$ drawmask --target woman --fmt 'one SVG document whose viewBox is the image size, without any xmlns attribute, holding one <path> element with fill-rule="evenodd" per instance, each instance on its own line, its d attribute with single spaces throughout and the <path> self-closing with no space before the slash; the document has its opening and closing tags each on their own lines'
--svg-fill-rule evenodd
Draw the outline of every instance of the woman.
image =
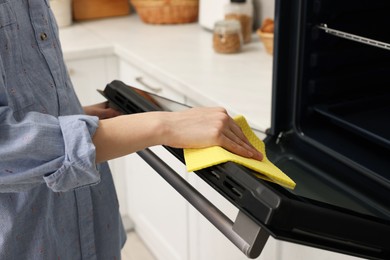
<svg viewBox="0 0 390 260">
<path fill-rule="evenodd" d="M 179 148 L 191 147 L 196 148 L 219 145 L 237 154 L 261 160 L 262 155 L 251 146 L 238 127 L 222 108 L 196 108 L 181 112 L 157 112 L 129 115 L 122 115 L 102 104 L 82 108 L 75 94 L 64 64 L 56 25 L 47 0 L 0 0 L 0 209 L 0 259 L 118 259 L 125 237 L 120 218 L 115 190 L 110 172 L 106 161 L 131 153 L 150 146 L 162 144 Z"/>
</svg>

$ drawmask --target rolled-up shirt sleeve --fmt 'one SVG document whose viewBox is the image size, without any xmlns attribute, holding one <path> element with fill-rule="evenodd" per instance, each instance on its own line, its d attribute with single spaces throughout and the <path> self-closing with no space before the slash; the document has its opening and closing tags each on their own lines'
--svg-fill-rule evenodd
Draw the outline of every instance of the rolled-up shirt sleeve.
<svg viewBox="0 0 390 260">
<path fill-rule="evenodd" d="M 24 119 L 18 122 L 12 117 L 12 111 L 8 108 L 0 107 L 0 192 L 15 192 L 27 190 L 44 183 L 55 192 L 71 190 L 83 186 L 95 184 L 100 181 L 100 175 L 95 160 L 95 147 L 91 139 L 98 126 L 98 118 L 84 115 L 61 116 L 57 118 L 50 115 L 33 112 L 28 113 Z"/>
</svg>

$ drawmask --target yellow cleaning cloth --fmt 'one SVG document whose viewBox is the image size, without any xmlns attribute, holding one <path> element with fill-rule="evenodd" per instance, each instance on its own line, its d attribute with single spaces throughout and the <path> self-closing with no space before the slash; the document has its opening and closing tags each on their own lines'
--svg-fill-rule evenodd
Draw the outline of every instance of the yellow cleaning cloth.
<svg viewBox="0 0 390 260">
<path fill-rule="evenodd" d="M 274 182 L 290 189 L 294 189 L 297 184 L 271 162 L 267 158 L 265 152 L 265 146 L 262 140 L 259 139 L 250 128 L 246 120 L 243 116 L 238 116 L 233 119 L 240 126 L 243 132 L 253 146 L 265 156 L 262 161 L 246 158 L 232 153 L 219 146 L 197 149 L 184 149 L 184 154 L 187 171 L 191 172 L 229 161 L 231 161 L 249 168 L 259 173 L 257 177 L 261 178 L 268 181 Z"/>
</svg>

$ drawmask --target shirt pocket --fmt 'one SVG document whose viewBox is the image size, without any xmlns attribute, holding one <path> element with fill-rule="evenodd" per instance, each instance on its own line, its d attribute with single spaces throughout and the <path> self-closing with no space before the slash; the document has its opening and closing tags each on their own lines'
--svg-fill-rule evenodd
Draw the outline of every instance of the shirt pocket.
<svg viewBox="0 0 390 260">
<path fill-rule="evenodd" d="M 16 23 L 16 19 L 14 14 L 10 6 L 9 2 L 4 0 L 0 0 L 0 36 L 1 34 L 1 30 L 6 27 L 12 24 Z"/>
<path fill-rule="evenodd" d="M 6 91 L 8 99 L 8 105 L 13 109 L 15 118 L 19 119 L 22 118 L 25 113 L 29 111 L 34 102 L 29 82 L 26 75 L 23 70 L 22 65 L 21 47 L 20 43 L 21 39 L 19 37 L 20 32 L 17 26 L 17 21 L 15 13 L 10 1 L 8 0 L 0 0 L 0 56 L 1 62 L 0 71 L 3 76 Z"/>
</svg>

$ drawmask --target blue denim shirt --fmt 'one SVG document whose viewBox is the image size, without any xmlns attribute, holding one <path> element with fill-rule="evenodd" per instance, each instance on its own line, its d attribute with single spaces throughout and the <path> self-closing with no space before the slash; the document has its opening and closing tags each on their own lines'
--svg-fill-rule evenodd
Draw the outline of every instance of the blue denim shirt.
<svg viewBox="0 0 390 260">
<path fill-rule="evenodd" d="M 107 164 L 95 165 L 95 147 L 90 139 L 98 126 L 98 118 L 84 115 L 83 110 L 75 94 L 64 64 L 56 25 L 47 0 L 0 0 L 0 199 L 0 259 L 120 259 L 120 251 L 125 239 L 118 208 L 118 203 L 112 177 Z"/>
</svg>

